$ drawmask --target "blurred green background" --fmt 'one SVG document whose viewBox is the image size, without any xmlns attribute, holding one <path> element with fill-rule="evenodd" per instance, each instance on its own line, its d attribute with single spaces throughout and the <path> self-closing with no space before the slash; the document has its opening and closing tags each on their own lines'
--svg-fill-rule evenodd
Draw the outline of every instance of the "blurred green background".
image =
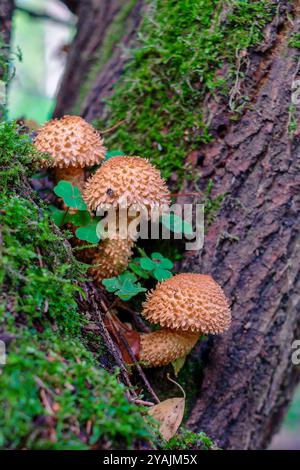
<svg viewBox="0 0 300 470">
<path fill-rule="evenodd" d="M 9 118 L 24 118 L 28 120 L 34 120 L 40 125 L 50 118 L 55 104 L 55 97 L 58 85 L 65 65 L 67 48 L 75 32 L 75 18 L 58 0 L 18 0 L 17 5 L 21 8 L 15 12 L 13 24 L 13 49 L 16 53 L 19 49 L 22 54 L 22 61 L 15 60 L 16 74 L 10 85 L 9 94 Z M 300 387 L 298 389 L 280 432 L 274 438 L 270 448 L 277 449 L 300 449 Z M 45 14 L 58 20 L 38 18 L 21 9 L 29 10 L 32 13 Z"/>
<path fill-rule="evenodd" d="M 15 12 L 13 23 L 13 51 L 21 50 L 22 60 L 15 59 L 16 74 L 11 84 L 9 92 L 9 118 L 16 118 L 23 117 L 41 124 L 51 117 L 52 111 L 55 105 L 55 94 L 64 66 L 66 58 L 65 49 L 70 42 L 75 31 L 75 19 L 66 7 L 57 0 L 18 0 L 17 5 L 20 9 Z M 60 21 L 55 21 L 51 19 L 38 18 L 24 11 L 46 15 Z"/>
</svg>

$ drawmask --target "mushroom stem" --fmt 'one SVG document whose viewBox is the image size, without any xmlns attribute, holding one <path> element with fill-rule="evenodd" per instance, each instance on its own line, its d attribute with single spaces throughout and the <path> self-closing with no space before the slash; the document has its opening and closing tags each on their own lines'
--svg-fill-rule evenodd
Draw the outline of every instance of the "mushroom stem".
<svg viewBox="0 0 300 470">
<path fill-rule="evenodd" d="M 145 362 L 145 367 L 154 367 L 167 365 L 171 362 L 188 354 L 196 344 L 200 336 L 200 333 L 192 333 L 177 331 L 169 329 L 162 329 L 150 333 L 141 335 L 141 347 L 139 355 L 139 360 Z"/>
<path fill-rule="evenodd" d="M 83 168 L 79 167 L 69 167 L 67 168 L 54 168 L 54 172 L 55 178 L 57 182 L 61 180 L 69 181 L 71 183 L 76 186 L 82 191 L 85 184 L 85 172 Z"/>
</svg>

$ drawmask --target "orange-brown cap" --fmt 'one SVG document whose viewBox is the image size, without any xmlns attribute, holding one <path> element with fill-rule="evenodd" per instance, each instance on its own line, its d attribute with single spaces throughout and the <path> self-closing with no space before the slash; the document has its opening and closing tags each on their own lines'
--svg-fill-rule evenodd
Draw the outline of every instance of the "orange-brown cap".
<svg viewBox="0 0 300 470">
<path fill-rule="evenodd" d="M 67 116 L 60 119 L 53 119 L 46 123 L 39 131 L 34 141 L 34 145 L 40 152 L 47 153 L 52 156 L 54 160 L 49 161 L 45 161 L 45 166 L 51 166 L 61 168 L 78 167 L 82 168 L 99 164 L 105 157 L 106 150 L 103 145 L 103 141 L 100 136 L 93 127 L 82 118 L 78 116 Z"/>
<path fill-rule="evenodd" d="M 188 354 L 194 346 L 199 338 L 199 334 L 193 334 L 185 332 L 179 332 L 172 330 L 162 329 L 160 330 L 146 334 L 142 334 L 140 340 L 140 346 L 139 361 L 144 361 L 146 366 L 151 367 L 163 366 L 175 360 Z"/>
<path fill-rule="evenodd" d="M 125 200 L 128 207 L 134 205 L 140 206 L 143 205 L 148 207 L 159 206 L 164 203 L 170 204 L 170 194 L 165 181 L 162 178 L 158 169 L 151 165 L 147 159 L 136 156 L 131 157 L 127 156 L 118 156 L 112 158 L 105 162 L 87 182 L 83 193 L 83 197 L 90 210 L 94 210 L 108 205 L 119 206 Z"/>
<path fill-rule="evenodd" d="M 219 285 L 208 275 L 189 273 L 181 273 L 157 285 L 155 289 L 148 293 L 147 298 L 143 305 L 143 314 L 146 319 L 153 323 L 158 323 L 164 328 L 169 328 L 175 330 L 202 334 L 215 333 L 221 333 L 229 328 L 231 320 L 231 314 L 228 302 L 223 291 Z"/>
<path fill-rule="evenodd" d="M 113 277 L 123 272 L 127 267 L 132 254 L 132 250 L 134 243 L 131 239 L 122 239 L 118 238 L 116 239 L 108 239 L 100 242 L 97 248 L 97 250 L 93 258 L 93 266 L 90 270 L 90 273 L 95 281 L 99 283 L 104 279 Z"/>
</svg>

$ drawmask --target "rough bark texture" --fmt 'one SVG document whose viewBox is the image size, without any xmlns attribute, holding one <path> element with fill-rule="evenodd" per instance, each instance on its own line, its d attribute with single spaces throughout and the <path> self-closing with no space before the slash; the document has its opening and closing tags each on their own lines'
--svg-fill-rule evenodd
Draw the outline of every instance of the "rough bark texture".
<svg viewBox="0 0 300 470">
<path fill-rule="evenodd" d="M 280 423 L 300 376 L 300 369 L 291 363 L 292 341 L 300 336 L 300 171 L 299 159 L 300 145 L 300 127 L 292 135 L 289 130 L 292 82 L 298 77 L 299 59 L 298 51 L 287 46 L 291 33 L 300 31 L 300 22 L 297 18 L 293 23 L 286 23 L 284 16 L 270 26 L 267 32 L 268 42 L 249 57 L 248 71 L 243 93 L 248 94 L 251 104 L 238 122 L 231 124 L 227 116 L 219 108 L 211 122 L 217 136 L 214 142 L 202 149 L 199 155 L 203 158 L 202 179 L 213 178 L 217 192 L 228 194 L 224 207 L 206 236 L 202 252 L 186 259 L 184 266 L 186 270 L 210 273 L 224 288 L 232 303 L 233 323 L 229 333 L 214 340 L 205 370 L 201 393 L 189 421 L 191 429 L 205 431 L 223 447 L 229 449 L 257 449 L 266 447 Z"/>
<path fill-rule="evenodd" d="M 11 26 L 12 12 L 13 14 L 14 4 L 14 0 L 0 0 L 0 33 L 5 42 L 8 43 L 10 39 Z"/>
<path fill-rule="evenodd" d="M 189 421 L 190 429 L 204 431 L 226 449 L 256 449 L 266 447 L 281 421 L 294 389 L 300 378 L 300 369 L 291 364 L 292 340 L 300 337 L 300 170 L 299 158 L 300 146 L 300 125 L 292 134 L 290 125 L 298 116 L 298 111 L 291 108 L 293 80 L 299 79 L 298 50 L 288 46 L 291 34 L 300 32 L 300 20 L 288 18 L 285 6 L 291 6 L 291 2 L 279 2 L 278 16 L 266 30 L 266 41 L 257 49 L 243 56 L 243 70 L 246 78 L 240 83 L 236 83 L 231 94 L 232 101 L 244 94 L 249 97 L 250 103 L 237 121 L 231 120 L 227 104 L 208 98 L 206 103 L 210 113 L 211 131 L 215 138 L 212 143 L 189 155 L 189 159 L 201 173 L 201 182 L 204 188 L 209 179 L 213 179 L 215 194 L 228 193 L 222 210 L 206 235 L 204 249 L 199 253 L 189 254 L 183 264 L 183 270 L 210 273 L 223 287 L 232 303 L 233 323 L 228 334 L 209 342 L 205 355 L 207 359 L 201 391 Z M 111 83 L 121 75 L 124 64 L 116 57 L 101 73 L 83 108 L 83 115 L 89 119 L 102 116 L 102 99 L 111 91 Z"/>
<path fill-rule="evenodd" d="M 132 2 L 129 0 L 124 1 L 120 0 L 90 0 L 86 1 L 80 1 L 78 9 L 78 24 L 76 36 L 71 46 L 65 71 L 60 88 L 56 108 L 53 115 L 60 116 L 72 111 L 73 106 L 79 97 L 80 89 L 92 66 L 95 65 L 100 58 L 102 53 L 101 48 L 106 37 L 113 22 L 122 9 Z M 128 45 L 132 32 L 135 31 L 140 18 L 139 14 L 142 2 L 138 0 L 124 21 L 122 39 L 114 50 L 111 58 L 97 79 L 97 84 L 93 87 L 87 100 L 86 108 L 89 115 L 93 113 L 92 109 L 98 106 L 97 97 L 98 91 L 105 87 L 105 94 L 107 94 L 106 88 L 111 88 L 113 83 L 119 75 L 113 71 L 117 68 L 123 68 L 124 60 L 121 56 L 124 47 Z M 114 77 L 112 81 L 109 80 Z"/>
</svg>

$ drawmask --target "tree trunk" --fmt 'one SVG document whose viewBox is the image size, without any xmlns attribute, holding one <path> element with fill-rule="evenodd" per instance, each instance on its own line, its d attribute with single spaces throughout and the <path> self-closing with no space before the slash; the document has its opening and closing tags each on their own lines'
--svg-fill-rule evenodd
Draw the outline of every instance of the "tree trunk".
<svg viewBox="0 0 300 470">
<path fill-rule="evenodd" d="M 9 44 L 11 32 L 11 25 L 12 15 L 14 8 L 14 0 L 0 0 L 0 120 L 5 114 L 6 110 L 7 94 L 7 90 L 9 71 L 9 47 L 6 45 Z"/>
<path fill-rule="evenodd" d="M 296 18 L 293 23 L 282 22 L 279 17 L 269 28 L 269 43 L 251 54 L 248 72 L 242 93 L 250 97 L 251 104 L 237 123 L 231 123 L 226 114 L 219 110 L 212 122 L 216 137 L 213 143 L 200 150 L 203 163 L 201 168 L 202 178 L 213 178 L 217 193 L 228 193 L 223 209 L 205 237 L 204 250 L 185 260 L 184 269 L 210 273 L 221 284 L 232 301 L 233 323 L 229 333 L 213 341 L 205 370 L 201 393 L 190 418 L 189 425 L 192 429 L 205 431 L 223 447 L 229 449 L 259 449 L 267 446 L 273 434 L 278 428 L 300 377 L 300 368 L 292 365 L 292 341 L 300 337 L 300 166 L 299 162 L 300 142 L 299 122 L 293 132 L 290 125 L 292 119 L 297 123 L 298 111 L 292 108 L 293 101 L 292 92 L 293 84 L 299 76 L 299 51 L 289 47 L 290 35 L 300 31 L 300 21 Z"/>
<path fill-rule="evenodd" d="M 200 253 L 188 254 L 182 268 L 187 271 L 210 273 L 224 288 L 232 303 L 233 321 L 230 331 L 225 335 L 208 342 L 204 377 L 199 396 L 189 420 L 189 428 L 205 432 L 225 449 L 256 449 L 266 447 L 281 422 L 294 389 L 300 378 L 300 369 L 291 364 L 292 341 L 300 336 L 300 190 L 300 166 L 299 162 L 300 128 L 297 124 L 298 111 L 292 100 L 292 87 L 299 74 L 298 50 L 289 46 L 291 35 L 300 32 L 300 20 L 290 18 L 283 8 L 265 31 L 265 43 L 253 51 L 242 51 L 248 64 L 244 79 L 236 82 L 231 93 L 231 101 L 240 93 L 249 97 L 250 103 L 236 122 L 231 119 L 232 114 L 225 103 L 220 101 L 218 106 L 208 96 L 206 104 L 212 114 L 210 130 L 216 139 L 192 154 L 195 167 L 201 171 L 201 182 L 204 188 L 210 178 L 214 180 L 214 194 L 227 193 L 222 210 L 206 234 L 204 248 Z M 82 16 L 78 34 L 72 49 L 56 112 L 57 116 L 69 111 L 82 79 L 80 68 L 86 69 L 91 46 L 83 45 L 85 36 L 91 29 L 84 26 Z M 101 116 L 103 109 L 101 104 L 122 72 L 125 61 L 120 60 L 120 47 L 98 74 L 81 107 L 81 113 L 90 120 Z M 128 40 L 132 41 L 138 23 L 132 23 Z M 71 97 L 68 102 L 66 85 L 69 76 Z M 86 54 L 77 52 L 80 43 Z M 75 63 L 76 67 L 73 79 L 70 74 Z M 189 191 L 193 189 L 190 184 L 185 184 Z M 141 7 L 140 2 L 136 2 L 135 8 Z M 300 2 L 294 2 L 297 11 Z M 291 2 L 281 2 L 283 7 Z"/>
<path fill-rule="evenodd" d="M 12 12 L 13 14 L 14 4 L 14 0 L 0 0 L 0 33 L 5 43 L 8 43 L 10 39 L 11 26 Z"/>
<path fill-rule="evenodd" d="M 85 109 L 90 116 L 99 114 L 99 110 L 93 111 L 99 104 L 97 97 L 98 93 L 107 96 L 118 76 L 118 70 L 123 68 L 125 57 L 123 53 L 123 48 L 128 46 L 132 31 L 136 31 L 140 18 L 140 12 L 142 4 L 142 0 L 91 0 L 79 2 L 78 13 L 78 24 L 76 36 L 71 46 L 65 71 L 58 95 L 57 104 L 53 115 L 58 117 L 64 114 L 74 112 L 80 107 Z M 87 103 L 83 105 L 86 97 Z M 92 81 L 96 78 L 96 84 Z"/>
</svg>

